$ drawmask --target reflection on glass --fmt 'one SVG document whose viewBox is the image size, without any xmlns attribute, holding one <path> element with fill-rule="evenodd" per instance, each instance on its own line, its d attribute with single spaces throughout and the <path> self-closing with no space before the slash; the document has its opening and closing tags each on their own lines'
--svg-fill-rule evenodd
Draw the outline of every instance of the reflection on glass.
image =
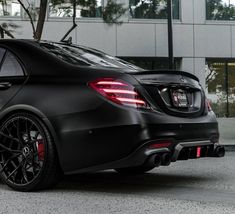
<svg viewBox="0 0 235 214">
<path fill-rule="evenodd" d="M 2 0 L 4 1 L 0 1 L 0 16 L 20 16 L 21 8 L 19 2 L 16 0 Z"/>
<path fill-rule="evenodd" d="M 235 117 L 235 63 L 231 63 L 226 61 L 222 62 L 219 62 L 207 60 L 206 71 L 206 93 L 207 97 L 210 101 L 213 109 L 217 116 L 220 117 Z"/>
<path fill-rule="evenodd" d="M 167 17 L 167 0 L 129 0 L 129 8 L 130 16 L 133 18 L 154 19 L 166 19 Z M 173 18 L 175 19 L 179 19 L 179 0 L 173 0 Z"/>
<path fill-rule="evenodd" d="M 76 8 L 76 16 L 77 18 L 84 17 L 101 17 L 102 15 L 102 10 L 103 0 L 81 0 Z M 73 6 L 70 0 L 65 0 L 61 1 L 51 0 L 49 4 L 49 16 L 52 17 L 72 17 L 73 15 Z"/>
<path fill-rule="evenodd" d="M 208 0 L 206 1 L 207 13 L 207 20 L 235 20 L 235 0 Z"/>
<path fill-rule="evenodd" d="M 210 100 L 213 111 L 215 112 L 218 117 L 225 117 L 226 115 L 226 99 L 225 80 L 225 63 L 219 62 L 208 62 L 206 68 L 206 94 L 208 99 Z"/>
</svg>

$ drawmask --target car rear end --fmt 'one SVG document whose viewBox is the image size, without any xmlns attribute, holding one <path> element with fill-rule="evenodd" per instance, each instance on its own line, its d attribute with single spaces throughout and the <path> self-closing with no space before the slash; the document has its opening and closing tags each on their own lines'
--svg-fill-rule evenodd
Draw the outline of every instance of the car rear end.
<svg viewBox="0 0 235 214">
<path fill-rule="evenodd" d="M 39 43 L 43 48 L 61 60 L 65 61 L 65 71 L 69 71 L 73 77 L 74 83 L 69 83 L 72 91 L 61 89 L 61 96 L 66 98 L 66 105 L 61 106 L 67 110 L 50 116 L 49 119 L 54 127 L 59 139 L 59 154 L 62 167 L 65 173 L 73 173 L 107 169 L 131 167 L 145 165 L 155 166 L 168 165 L 174 161 L 216 156 L 224 156 L 224 148 L 219 145 L 219 136 L 217 120 L 208 102 L 197 77 L 189 73 L 178 71 L 146 71 L 129 63 L 95 50 L 79 46 L 54 43 Z M 54 105 L 61 105 L 55 100 Z"/>
<path fill-rule="evenodd" d="M 183 160 L 215 156 L 224 156 L 224 148 L 219 145 L 219 140 L 218 123 L 207 99 L 197 77 L 188 73 L 173 71 L 158 71 L 160 72 L 141 73 L 135 74 L 134 77 L 139 81 L 141 85 L 147 92 L 150 97 L 151 106 L 153 106 L 154 111 L 162 112 L 164 116 L 160 122 L 158 118 L 154 121 L 149 120 L 149 129 L 153 139 L 156 138 L 156 143 L 149 146 L 152 148 L 165 148 L 166 144 L 170 152 L 171 161 Z"/>
<path fill-rule="evenodd" d="M 212 110 L 203 90 L 196 76 L 185 72 L 175 71 L 145 71 L 141 72 L 129 72 L 130 77 L 135 79 L 137 83 L 129 83 L 120 78 L 120 79 L 105 78 L 96 80 L 90 83 L 90 87 L 94 89 L 104 97 L 114 103 L 130 108 L 139 111 L 138 117 L 139 117 L 143 127 L 141 131 L 142 139 L 134 151 L 129 156 L 113 165 L 117 168 L 136 166 L 146 164 L 152 166 L 168 165 L 172 162 L 180 160 L 196 159 L 206 157 L 220 157 L 224 156 L 225 152 L 223 147 L 219 145 L 219 139 L 218 124 L 215 115 Z"/>
</svg>

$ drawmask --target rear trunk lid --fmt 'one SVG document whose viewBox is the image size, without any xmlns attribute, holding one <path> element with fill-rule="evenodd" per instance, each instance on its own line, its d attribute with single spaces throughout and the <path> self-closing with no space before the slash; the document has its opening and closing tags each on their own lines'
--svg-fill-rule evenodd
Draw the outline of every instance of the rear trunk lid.
<svg viewBox="0 0 235 214">
<path fill-rule="evenodd" d="M 170 115 L 181 117 L 198 117 L 204 114 L 205 110 L 205 95 L 197 77 L 189 73 L 180 71 L 146 71 L 140 72 L 131 73 L 144 88 L 147 92 L 151 100 L 155 107 Z"/>
</svg>

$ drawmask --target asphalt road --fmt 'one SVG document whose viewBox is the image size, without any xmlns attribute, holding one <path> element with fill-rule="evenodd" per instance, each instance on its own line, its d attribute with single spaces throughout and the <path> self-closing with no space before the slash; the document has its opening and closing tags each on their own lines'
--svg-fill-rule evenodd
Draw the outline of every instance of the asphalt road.
<svg viewBox="0 0 235 214">
<path fill-rule="evenodd" d="M 4 185 L 0 183 L 0 213 L 8 213 L 12 214 L 17 213 L 41 213 L 45 214 L 50 213 L 59 213 L 64 214 L 77 213 L 81 214 L 86 213 L 98 213 L 102 214 L 111 213 L 128 213 L 141 214 L 145 213 L 164 214 L 176 214 L 180 213 L 185 214 L 203 213 L 213 214 L 222 213 L 235 214 L 235 153 L 227 153 L 226 157 L 221 159 L 213 158 L 173 163 L 170 167 L 163 167 L 157 168 L 149 173 L 139 176 L 121 176 L 113 171 L 108 171 L 84 175 L 65 177 L 63 181 L 54 189 L 35 193 L 23 193 L 15 192 L 9 189 Z"/>
</svg>

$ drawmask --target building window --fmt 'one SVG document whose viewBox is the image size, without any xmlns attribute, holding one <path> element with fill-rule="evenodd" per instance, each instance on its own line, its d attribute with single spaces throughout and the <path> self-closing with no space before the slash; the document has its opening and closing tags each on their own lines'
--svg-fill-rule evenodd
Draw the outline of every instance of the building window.
<svg viewBox="0 0 235 214">
<path fill-rule="evenodd" d="M 16 0 L 4 0 L 0 1 L 0 16 L 20 16 L 21 14 L 21 7 L 18 1 Z"/>
<path fill-rule="evenodd" d="M 207 20 L 235 20 L 235 0 L 206 0 L 206 7 L 207 15 L 206 13 Z"/>
<path fill-rule="evenodd" d="M 103 0 L 94 0 L 90 1 L 86 0 L 84 1 L 79 1 L 79 5 L 77 7 L 76 12 L 76 16 L 77 18 L 86 17 L 102 17 L 102 14 Z M 49 4 L 49 17 L 72 17 L 73 15 L 73 6 L 70 0 L 59 1 L 59 4 L 57 0 L 51 0 Z"/>
<path fill-rule="evenodd" d="M 129 0 L 129 8 L 130 16 L 133 18 L 152 19 L 166 19 L 167 17 L 167 0 Z M 175 19 L 179 19 L 179 0 L 173 0 L 173 18 Z"/>
<path fill-rule="evenodd" d="M 206 65 L 206 90 L 207 96 L 211 103 L 212 107 L 214 111 L 218 117 L 235 117 L 235 61 L 223 60 L 212 60 L 208 59 Z"/>
</svg>

